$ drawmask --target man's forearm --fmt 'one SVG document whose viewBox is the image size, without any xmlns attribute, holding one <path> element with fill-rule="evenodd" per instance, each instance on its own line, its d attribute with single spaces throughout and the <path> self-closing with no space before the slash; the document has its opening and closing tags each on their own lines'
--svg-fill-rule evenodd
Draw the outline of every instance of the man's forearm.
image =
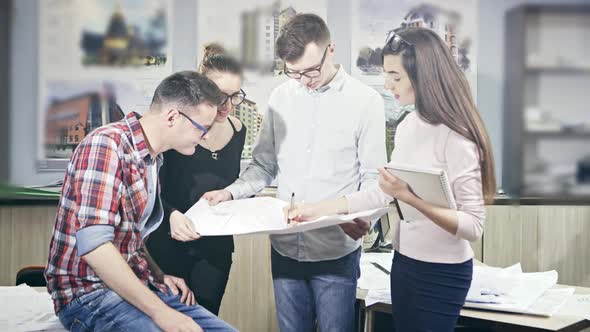
<svg viewBox="0 0 590 332">
<path fill-rule="evenodd" d="M 235 182 L 227 187 L 225 189 L 231 193 L 233 199 L 240 199 L 249 197 L 258 193 L 271 183 L 275 176 L 274 171 L 275 167 L 273 167 L 269 170 L 263 165 L 254 161 L 253 161 Z"/>
<path fill-rule="evenodd" d="M 152 291 L 138 279 L 120 253 L 111 242 L 107 242 L 82 257 L 100 278 L 104 281 L 107 286 L 128 302 L 136 307 L 151 318 L 158 310 L 166 309 L 167 305 Z"/>
</svg>

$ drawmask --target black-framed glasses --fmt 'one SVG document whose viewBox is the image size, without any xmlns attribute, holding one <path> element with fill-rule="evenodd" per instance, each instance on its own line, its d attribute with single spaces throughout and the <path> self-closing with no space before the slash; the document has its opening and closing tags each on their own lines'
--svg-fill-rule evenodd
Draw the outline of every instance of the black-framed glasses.
<svg viewBox="0 0 590 332">
<path fill-rule="evenodd" d="M 414 44 L 409 42 L 399 35 L 400 34 L 395 33 L 399 30 L 398 29 L 394 29 L 387 32 L 385 42 L 384 49 L 387 48 L 392 51 L 396 52 L 401 50 L 406 47 L 410 47 L 414 46 Z"/>
<path fill-rule="evenodd" d="M 238 106 L 245 100 L 246 94 L 241 88 L 239 91 L 234 93 L 230 95 L 224 94 L 225 96 L 223 100 L 220 105 L 224 105 L 229 101 L 234 106 Z"/>
<path fill-rule="evenodd" d="M 287 68 L 286 63 L 284 65 L 283 71 L 287 77 L 289 77 L 295 79 L 299 79 L 303 76 L 307 77 L 308 78 L 316 78 L 320 76 L 321 74 L 321 70 L 327 54 L 327 51 L 331 44 L 328 44 L 322 56 L 320 64 L 313 68 L 302 71 L 294 71 Z"/>
<path fill-rule="evenodd" d="M 198 129 L 202 131 L 203 133 L 200 137 L 201 139 L 207 134 L 209 129 L 206 128 L 190 118 L 189 116 L 184 113 L 180 111 L 178 111 L 179 113 L 180 114 L 190 121 L 194 127 L 195 126 Z"/>
</svg>

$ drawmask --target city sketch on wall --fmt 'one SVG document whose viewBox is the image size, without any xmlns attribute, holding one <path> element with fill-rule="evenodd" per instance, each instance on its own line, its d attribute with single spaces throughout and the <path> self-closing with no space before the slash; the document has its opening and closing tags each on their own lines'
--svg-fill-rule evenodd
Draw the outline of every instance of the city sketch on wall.
<svg viewBox="0 0 590 332">
<path fill-rule="evenodd" d="M 100 126 L 123 119 L 124 115 L 121 105 L 127 105 L 139 102 L 143 99 L 140 92 L 133 86 L 126 83 L 109 81 L 82 82 L 68 81 L 50 81 L 48 89 L 48 97 L 45 103 L 45 130 L 43 141 L 45 157 L 49 159 L 69 159 L 77 146 L 86 135 Z"/>
<path fill-rule="evenodd" d="M 174 22 L 172 0 L 52 0 L 39 2 L 39 37 L 38 60 L 39 64 L 37 138 L 37 166 L 39 170 L 64 170 L 75 148 L 87 134 L 97 127 L 118 120 L 131 111 L 141 114 L 147 110 L 157 84 L 171 73 L 171 31 L 170 22 Z"/>
<path fill-rule="evenodd" d="M 233 115 L 240 119 L 247 128 L 247 134 L 242 155 L 242 159 L 250 159 L 252 155 L 252 149 L 261 127 L 268 100 L 272 90 L 287 79 L 282 73 L 283 64 L 275 52 L 275 41 L 282 27 L 287 21 L 298 13 L 314 13 L 326 19 L 326 0 L 299 0 L 295 1 L 253 0 L 238 2 L 231 0 L 219 0 L 215 1 L 200 1 L 197 9 L 198 25 L 197 30 L 199 50 L 197 63 L 200 62 L 204 46 L 211 43 L 219 44 L 231 55 L 241 61 L 245 69 L 243 87 L 247 97 L 242 104 L 235 108 Z M 217 13 L 224 12 L 225 19 L 220 20 Z"/>
<path fill-rule="evenodd" d="M 471 40 L 465 39 L 459 45 L 457 34 L 457 27 L 461 21 L 461 16 L 458 12 L 450 10 L 446 10 L 436 6 L 428 4 L 421 4 L 410 9 L 405 16 L 397 29 L 401 30 L 405 28 L 414 27 L 427 28 L 436 32 L 445 42 L 450 49 L 453 56 L 460 68 L 464 71 L 469 71 L 471 62 L 470 57 Z M 358 50 L 355 66 L 365 75 L 372 75 L 381 74 L 382 62 L 381 46 L 374 49 L 369 46 L 365 46 Z"/>
<path fill-rule="evenodd" d="M 167 18 L 165 2 L 160 0 L 144 1 L 116 0 L 93 0 L 86 3 L 87 9 L 81 12 L 83 16 L 81 23 L 82 34 L 80 44 L 82 52 L 81 63 L 86 66 L 164 66 L 167 61 Z"/>
<path fill-rule="evenodd" d="M 352 11 L 351 74 L 371 86 L 381 94 L 385 102 L 385 110 L 387 134 L 387 155 L 390 156 L 395 130 L 402 114 L 413 110 L 413 107 L 401 107 L 389 92 L 384 89 L 384 80 L 382 74 L 382 51 L 387 33 L 392 30 L 408 27 L 421 27 L 433 30 L 445 41 L 457 63 L 468 79 L 474 99 L 476 98 L 477 84 L 477 61 L 476 57 L 477 41 L 476 37 L 477 27 L 476 23 L 477 5 L 476 0 L 435 1 L 431 0 L 354 0 Z"/>
</svg>

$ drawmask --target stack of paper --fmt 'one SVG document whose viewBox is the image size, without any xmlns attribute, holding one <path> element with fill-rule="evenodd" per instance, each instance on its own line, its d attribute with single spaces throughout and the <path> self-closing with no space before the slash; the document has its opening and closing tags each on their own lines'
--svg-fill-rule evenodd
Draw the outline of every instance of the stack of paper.
<svg viewBox="0 0 590 332">
<path fill-rule="evenodd" d="M 288 203 L 272 197 L 258 197 L 247 199 L 223 202 L 215 206 L 210 206 L 206 200 L 200 200 L 184 214 L 193 222 L 195 229 L 200 235 L 207 236 L 233 235 L 258 233 L 273 234 L 284 234 L 301 232 L 326 227 L 333 226 L 360 218 L 368 220 L 375 220 L 390 211 L 389 207 L 344 215 L 328 216 L 301 223 L 292 222 L 288 224 L 284 211 Z"/>
<path fill-rule="evenodd" d="M 557 283 L 558 275 L 556 271 L 552 271 L 536 273 L 523 273 L 519 263 L 505 269 L 491 267 L 475 266 L 472 283 L 466 300 L 465 307 L 520 313 L 525 313 L 535 315 L 549 316 L 557 311 L 557 310 L 573 292 L 573 290 L 549 290 Z"/>
<path fill-rule="evenodd" d="M 47 292 L 38 292 L 30 287 L 25 285 L 20 285 L 15 287 L 0 287 L 0 331 L 66 331 L 54 313 L 52 300 Z"/>
</svg>

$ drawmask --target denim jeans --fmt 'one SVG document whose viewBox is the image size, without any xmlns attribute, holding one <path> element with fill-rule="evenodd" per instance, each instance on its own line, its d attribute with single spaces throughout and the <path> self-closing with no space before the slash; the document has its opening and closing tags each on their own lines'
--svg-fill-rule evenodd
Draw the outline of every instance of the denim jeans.
<svg viewBox="0 0 590 332">
<path fill-rule="evenodd" d="M 70 331 L 139 331 L 143 332 L 156 331 L 162 331 L 149 317 L 134 306 L 123 299 L 116 293 L 109 289 L 99 289 L 75 299 L 59 312 L 58 316 L 63 325 Z M 206 331 L 236 331 L 233 327 L 218 318 L 199 305 L 189 306 L 180 302 L 180 295 L 166 295 L 159 291 L 155 291 L 162 301 L 172 308 L 190 317 Z"/>
<path fill-rule="evenodd" d="M 273 281 L 278 323 L 281 332 L 302 332 L 315 331 L 317 325 L 320 332 L 342 332 L 355 331 L 355 306 L 357 281 L 360 276 L 360 269 L 359 265 L 361 252 L 360 248 L 340 259 L 314 262 L 300 262 L 281 255 L 273 249 L 271 253 Z"/>
</svg>

